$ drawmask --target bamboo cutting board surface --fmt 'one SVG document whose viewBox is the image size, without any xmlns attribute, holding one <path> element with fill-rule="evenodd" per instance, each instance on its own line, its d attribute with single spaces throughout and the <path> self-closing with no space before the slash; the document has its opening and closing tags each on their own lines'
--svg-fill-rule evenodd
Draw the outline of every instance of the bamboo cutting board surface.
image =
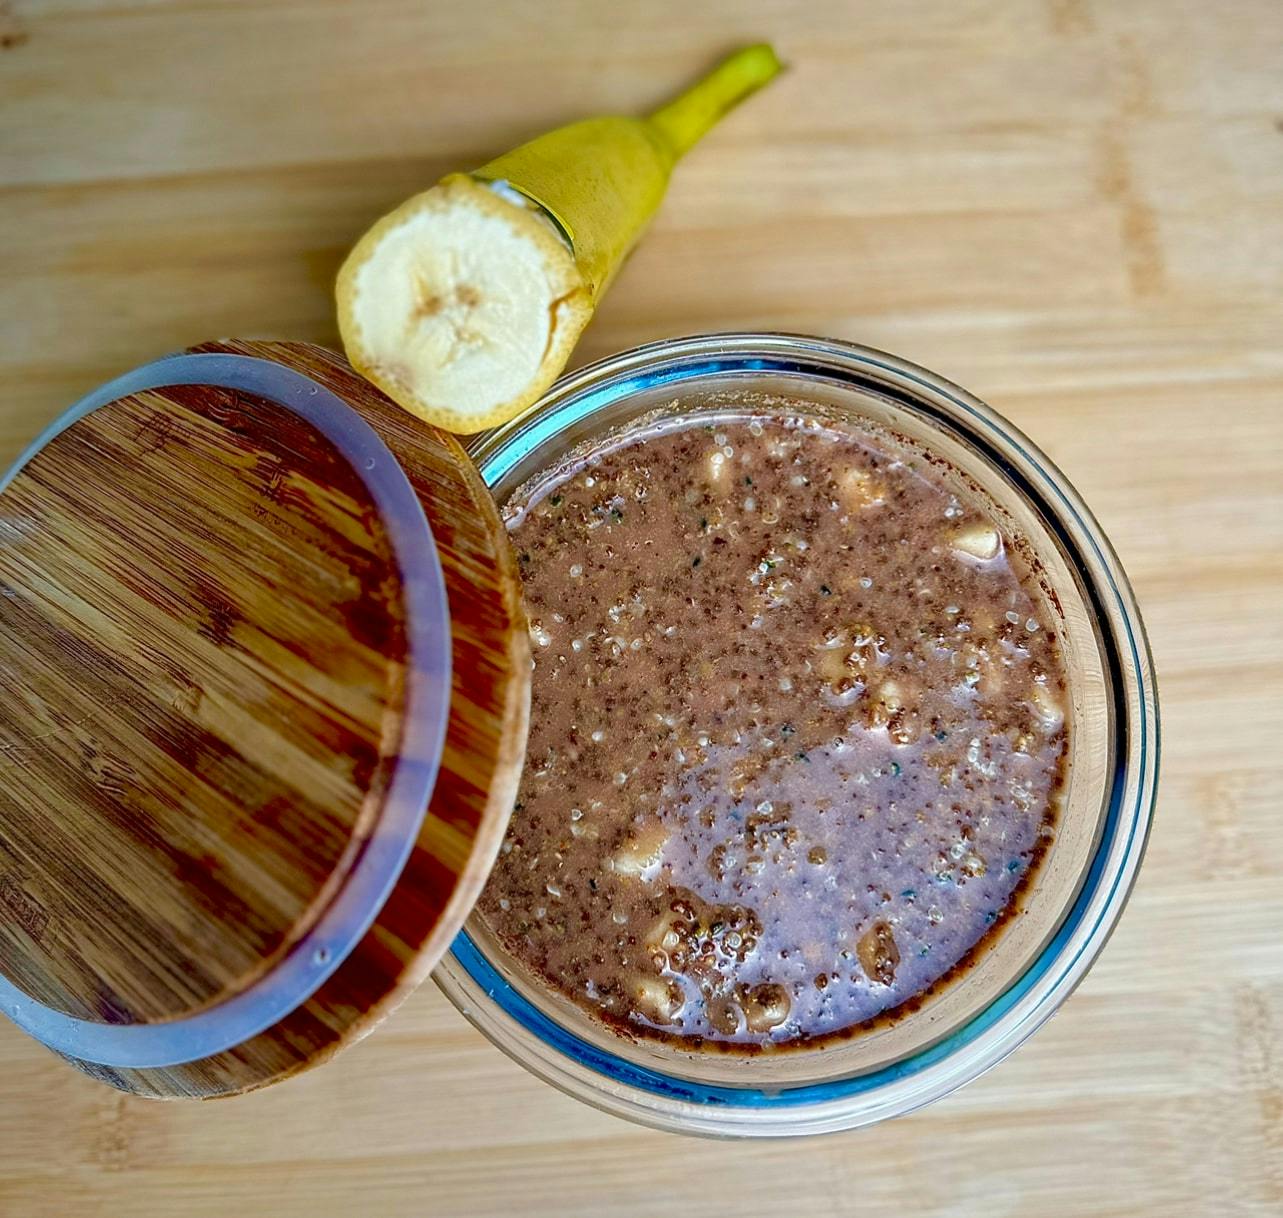
<svg viewBox="0 0 1283 1218">
<path fill-rule="evenodd" d="M 577 115 L 650 106 L 738 40 L 773 37 L 793 71 L 733 117 L 678 170 L 666 207 L 585 337 L 579 361 L 664 335 L 725 328 L 790 328 L 857 340 L 919 361 L 975 391 L 1039 441 L 1093 506 L 1134 580 L 1155 649 L 1166 735 L 1158 817 L 1137 892 L 1104 957 L 1057 1018 L 1006 1064 L 933 1109 L 882 1127 L 801 1144 L 713 1145 L 638 1130 L 561 1097 L 491 1048 L 428 985 L 371 1037 L 320 1071 L 235 1102 L 181 1106 L 130 1100 L 81 1077 L 8 1025 L 0 1026 L 0 1214 L 612 1214 L 1199 1215 L 1283 1211 L 1283 749 L 1283 49 L 1283 10 L 1275 0 L 1042 0 L 646 5 L 215 0 L 0 1 L 0 460 L 6 461 L 53 415 L 100 381 L 158 354 L 229 333 L 336 343 L 329 284 L 347 245 L 380 213 L 440 176 Z"/>
</svg>

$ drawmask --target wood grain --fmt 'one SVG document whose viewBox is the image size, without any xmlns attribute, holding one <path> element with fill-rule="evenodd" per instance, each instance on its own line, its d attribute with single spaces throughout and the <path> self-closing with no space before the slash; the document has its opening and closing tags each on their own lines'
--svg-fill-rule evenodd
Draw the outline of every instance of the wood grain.
<svg viewBox="0 0 1283 1218">
<path fill-rule="evenodd" d="M 588 112 L 650 106 L 736 41 L 774 37 L 792 70 L 735 114 L 677 170 L 666 205 L 578 348 L 580 362 L 653 338 L 719 328 L 781 328 L 836 335 L 898 352 L 967 385 L 1035 438 L 1078 486 L 1115 543 L 1136 586 L 1156 654 L 1166 736 L 1159 811 L 1138 890 L 1105 954 L 1059 1016 L 1008 1062 L 936 1107 L 884 1127 L 795 1146 L 708 1145 L 633 1129 L 554 1093 L 485 1043 L 427 986 L 377 1032 L 321 1071 L 224 1105 L 146 1105 L 90 1084 L 11 1028 L 0 1027 L 0 1212 L 28 1215 L 152 1214 L 733 1215 L 761 1213 L 1112 1216 L 1277 1215 L 1283 1204 L 1283 840 L 1277 832 L 1283 688 L 1283 11 L 1275 0 L 972 0 L 583 3 L 452 5 L 407 1 L 16 0 L 0 27 L 0 229 L 7 237 L 0 283 L 0 451 L 10 454 L 78 395 L 129 366 L 216 334 L 269 334 L 335 343 L 330 281 L 347 246 L 379 214 L 450 169 L 479 162 L 548 125 Z"/>
<path fill-rule="evenodd" d="M 6 694 L 0 718 L 5 767 L 0 773 L 0 964 L 30 993 L 63 1011 L 116 1023 L 181 1017 L 245 990 L 269 971 L 320 917 L 378 824 L 384 795 L 401 750 L 407 645 L 399 568 L 360 475 L 308 423 L 254 395 L 187 385 L 118 399 L 70 427 L 37 455 L 0 498 L 10 542 L 0 552 L 0 625 Z M 303 344 L 207 343 L 199 349 L 275 359 L 327 386 L 384 434 L 423 503 L 440 557 L 451 609 L 452 685 L 445 751 L 425 820 L 395 889 L 358 945 L 304 1006 L 254 1038 L 211 1058 L 164 1069 L 116 1069 L 72 1058 L 73 1065 L 121 1089 L 159 1098 L 220 1096 L 252 1089 L 319 1063 L 366 1032 L 423 980 L 462 923 L 483 883 L 516 792 L 528 716 L 529 652 L 514 561 L 496 508 L 456 439 L 410 421 L 333 353 Z"/>
<path fill-rule="evenodd" d="M 370 836 L 400 750 L 406 640 L 400 573 L 369 493 L 348 461 L 299 416 L 252 395 L 187 386 L 132 395 L 103 407 L 52 440 L 0 495 L 7 544 L 0 548 L 0 650 L 6 696 L 0 703 L 0 892 L 31 915 L 0 920 L 0 969 L 35 998 L 82 1018 L 130 1023 L 182 1017 L 245 990 L 276 964 L 314 925 Z"/>
<path fill-rule="evenodd" d="M 216 342 L 200 345 L 199 351 L 225 351 L 283 361 L 331 389 L 362 413 L 397 457 L 424 506 L 442 566 L 451 613 L 452 698 L 440 771 L 417 843 L 378 918 L 345 962 L 305 1005 L 266 1032 L 228 1052 L 184 1066 L 152 1070 L 116 1070 L 75 1062 L 84 1071 L 123 1090 L 157 1098 L 225 1096 L 275 1082 L 322 1063 L 366 1034 L 422 983 L 475 902 L 496 852 L 515 794 L 524 752 L 529 705 L 529 645 L 514 558 L 496 508 L 456 439 L 434 429 L 414 425 L 335 354 L 320 348 L 296 343 Z"/>
</svg>

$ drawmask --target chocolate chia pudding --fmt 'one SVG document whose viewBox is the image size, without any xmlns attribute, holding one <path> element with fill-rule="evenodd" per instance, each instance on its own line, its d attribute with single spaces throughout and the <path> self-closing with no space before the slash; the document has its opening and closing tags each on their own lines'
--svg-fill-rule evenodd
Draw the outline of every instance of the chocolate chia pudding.
<svg viewBox="0 0 1283 1218">
<path fill-rule="evenodd" d="M 1012 911 L 1057 826 L 1067 750 L 1065 671 L 1037 580 L 987 504 L 952 471 L 889 433 L 780 405 L 669 417 L 624 428 L 527 483 L 505 507 L 521 566 L 535 651 L 531 732 L 519 800 L 479 910 L 505 949 L 543 982 L 627 1034 L 744 1052 L 818 1044 L 904 1013 L 971 962 Z"/>
</svg>

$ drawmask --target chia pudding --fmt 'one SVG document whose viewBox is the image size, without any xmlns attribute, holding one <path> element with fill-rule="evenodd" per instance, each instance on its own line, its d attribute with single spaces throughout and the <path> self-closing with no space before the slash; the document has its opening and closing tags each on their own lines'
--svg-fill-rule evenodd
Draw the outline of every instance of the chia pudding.
<svg viewBox="0 0 1283 1218">
<path fill-rule="evenodd" d="M 624 1033 L 741 1052 L 821 1044 L 905 1013 L 976 958 L 1012 911 L 1054 832 L 1064 786 L 1067 686 L 1049 610 L 1017 539 L 1003 533 L 990 506 L 953 471 L 892 434 L 781 404 L 645 421 L 606 437 L 525 485 L 504 508 L 521 567 L 535 655 L 528 758 L 512 820 L 479 909 L 504 948 L 541 981 Z"/>
</svg>

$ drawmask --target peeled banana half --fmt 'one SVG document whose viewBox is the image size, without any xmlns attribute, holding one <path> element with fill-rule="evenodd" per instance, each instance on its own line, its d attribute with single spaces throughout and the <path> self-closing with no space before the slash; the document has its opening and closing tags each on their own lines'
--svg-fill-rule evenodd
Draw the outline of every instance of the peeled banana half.
<svg viewBox="0 0 1283 1218">
<path fill-rule="evenodd" d="M 519 414 L 545 392 L 563 368 L 607 285 L 661 202 L 672 166 L 729 108 L 780 71 L 772 49 L 757 45 L 734 54 L 693 88 L 647 118 L 594 118 L 548 133 L 468 174 L 452 174 L 381 219 L 356 243 L 340 271 L 337 286 L 338 323 L 352 365 L 407 410 L 434 424 L 464 434 L 495 426 Z"/>
<path fill-rule="evenodd" d="M 455 175 L 400 206 L 370 229 L 355 247 L 339 275 L 338 296 L 340 327 L 345 347 L 358 370 L 407 409 L 451 430 L 468 433 L 502 422 L 548 389 L 592 315 L 591 298 L 568 245 L 535 209 L 512 202 L 490 186 L 465 175 Z"/>
</svg>

